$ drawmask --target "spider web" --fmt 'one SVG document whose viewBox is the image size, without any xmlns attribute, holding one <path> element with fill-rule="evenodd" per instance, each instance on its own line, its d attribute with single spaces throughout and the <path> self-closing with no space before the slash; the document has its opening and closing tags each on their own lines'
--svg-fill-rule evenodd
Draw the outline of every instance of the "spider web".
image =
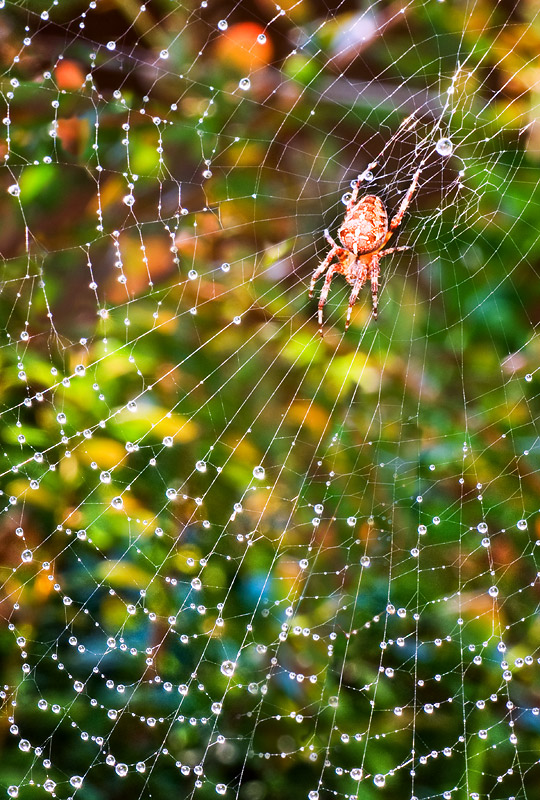
<svg viewBox="0 0 540 800">
<path fill-rule="evenodd" d="M 538 92 L 539 12 L 534 2 L 406 2 L 246 4 L 54 0 L 50 5 L 1 2 L 3 133 L 1 257 L 2 473 L 2 595 L 5 731 L 0 775 L 9 797 L 197 797 L 282 798 L 294 791 L 311 800 L 390 797 L 496 800 L 535 797 L 540 739 L 537 554 L 539 451 L 537 424 Z M 349 286 L 336 276 L 324 309 L 324 337 L 318 334 L 317 299 L 308 300 L 309 277 L 329 251 L 324 230 L 336 237 L 352 185 L 360 178 L 394 215 L 417 169 L 420 183 L 390 244 L 411 249 L 382 260 L 378 322 L 372 319 L 370 291 L 365 286 L 344 331 Z"/>
</svg>

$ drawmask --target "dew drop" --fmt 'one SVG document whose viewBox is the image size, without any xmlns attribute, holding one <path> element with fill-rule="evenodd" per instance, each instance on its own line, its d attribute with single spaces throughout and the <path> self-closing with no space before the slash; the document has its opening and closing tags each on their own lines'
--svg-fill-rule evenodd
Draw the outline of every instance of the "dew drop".
<svg viewBox="0 0 540 800">
<path fill-rule="evenodd" d="M 436 147 L 436 152 L 443 156 L 448 156 L 452 154 L 453 150 L 453 145 L 452 141 L 448 138 L 442 138 L 437 141 Z"/>
<path fill-rule="evenodd" d="M 15 197 L 19 197 L 20 195 L 20 188 L 18 184 L 14 184 L 9 186 L 7 190 L 9 194 Z"/>
<path fill-rule="evenodd" d="M 123 763 L 118 763 L 115 768 L 115 772 L 121 777 L 125 777 L 128 773 L 128 768 L 127 764 Z"/>
<path fill-rule="evenodd" d="M 223 674 L 228 677 L 232 677 L 235 671 L 236 667 L 236 662 L 229 660 L 225 660 L 221 665 L 220 669 Z"/>
<path fill-rule="evenodd" d="M 100 474 L 100 481 L 105 484 L 109 484 L 111 481 L 111 476 L 110 472 L 106 471 L 102 471 Z"/>
<path fill-rule="evenodd" d="M 375 785 L 380 788 L 385 786 L 385 776 L 381 774 L 376 774 L 374 777 L 373 781 Z"/>
<path fill-rule="evenodd" d="M 202 583 L 200 579 L 196 577 L 191 580 L 191 586 L 194 590 L 199 591 L 200 591 L 202 587 Z"/>
<path fill-rule="evenodd" d="M 133 194 L 129 194 L 123 197 L 123 201 L 126 206 L 131 207 L 134 205 L 135 201 Z"/>
<path fill-rule="evenodd" d="M 121 496 L 115 496 L 111 501 L 111 506 L 116 509 L 119 510 L 123 508 L 123 500 Z"/>
<path fill-rule="evenodd" d="M 32 551 L 28 549 L 25 549 L 21 554 L 21 560 L 24 562 L 28 563 L 32 561 L 33 557 Z"/>
<path fill-rule="evenodd" d="M 257 42 L 260 44 L 265 44 L 267 39 L 266 35 L 264 33 L 260 33 L 257 37 Z"/>
<path fill-rule="evenodd" d="M 224 784 L 220 783 L 216 785 L 216 793 L 220 795 L 225 795 L 227 790 L 227 786 Z"/>
<path fill-rule="evenodd" d="M 265 478 L 265 471 L 263 467 L 259 465 L 260 466 L 256 466 L 253 470 L 253 475 L 256 479 L 261 480 Z"/>
<path fill-rule="evenodd" d="M 218 22 L 217 26 L 219 30 L 223 31 L 227 30 L 228 26 L 228 22 L 226 20 L 222 19 Z"/>
<path fill-rule="evenodd" d="M 242 78 L 239 82 L 239 88 L 243 91 L 247 91 L 249 90 L 251 86 L 251 82 L 249 78 L 245 77 L 246 78 Z"/>
<path fill-rule="evenodd" d="M 173 488 L 168 488 L 166 491 L 166 497 L 170 500 L 175 500 L 177 496 L 177 491 Z"/>
<path fill-rule="evenodd" d="M 72 787 L 76 788 L 80 788 L 83 784 L 83 779 L 81 776 L 75 775 L 71 777 L 69 781 Z"/>
<path fill-rule="evenodd" d="M 477 528 L 478 532 L 483 534 L 487 533 L 488 529 L 488 525 L 484 522 L 482 522 L 477 525 Z"/>
<path fill-rule="evenodd" d="M 195 467 L 197 471 L 202 473 L 206 472 L 207 468 L 207 463 L 203 460 L 199 460 L 198 462 L 197 460 Z"/>
<path fill-rule="evenodd" d="M 517 528 L 520 530 L 527 530 L 527 521 L 523 519 L 520 519 L 517 523 Z"/>
</svg>

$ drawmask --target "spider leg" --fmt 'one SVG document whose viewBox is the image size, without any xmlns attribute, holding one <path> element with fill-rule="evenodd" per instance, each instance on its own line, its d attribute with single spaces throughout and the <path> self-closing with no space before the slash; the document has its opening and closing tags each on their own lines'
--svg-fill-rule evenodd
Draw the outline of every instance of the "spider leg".
<svg viewBox="0 0 540 800">
<path fill-rule="evenodd" d="M 399 252 L 411 249 L 414 249 L 410 246 L 398 246 L 400 247 L 395 247 L 379 251 L 378 256 L 379 258 L 390 254 L 395 252 Z"/>
<path fill-rule="evenodd" d="M 330 286 L 333 276 L 337 270 L 337 265 L 333 264 L 330 268 L 327 273 L 323 287 L 320 294 L 318 306 L 318 313 L 319 331 L 322 337 L 323 333 L 323 308 L 328 296 Z"/>
<path fill-rule="evenodd" d="M 346 205 L 347 211 L 356 204 L 360 188 L 361 183 L 363 183 L 365 174 L 369 172 L 377 166 L 378 162 L 376 161 L 370 163 L 364 171 L 357 178 L 350 198 Z"/>
<path fill-rule="evenodd" d="M 355 281 L 349 298 L 347 314 L 345 325 L 345 331 L 349 327 L 352 309 L 356 302 L 360 291 L 362 288 L 368 276 L 368 268 L 362 263 L 360 273 Z"/>
<path fill-rule="evenodd" d="M 397 212 L 389 224 L 389 230 L 393 230 L 398 227 L 400 223 L 416 189 L 421 171 L 420 167 L 414 174 L 411 184 L 399 207 Z"/>
<path fill-rule="evenodd" d="M 380 254 L 377 254 L 372 258 L 370 268 L 373 313 L 373 317 L 376 321 L 378 314 L 378 282 L 380 270 L 379 267 Z"/>
<path fill-rule="evenodd" d="M 335 249 L 340 249 L 339 245 L 336 244 L 335 240 L 331 237 L 329 232 L 328 229 L 325 229 L 324 234 L 324 236 L 328 243 Z"/>
<path fill-rule="evenodd" d="M 311 280 L 310 284 L 309 297 L 312 298 L 315 284 L 318 279 L 325 271 L 328 267 L 332 260 L 335 256 L 340 248 L 334 243 L 332 248 L 325 258 L 317 268 L 313 274 Z"/>
</svg>

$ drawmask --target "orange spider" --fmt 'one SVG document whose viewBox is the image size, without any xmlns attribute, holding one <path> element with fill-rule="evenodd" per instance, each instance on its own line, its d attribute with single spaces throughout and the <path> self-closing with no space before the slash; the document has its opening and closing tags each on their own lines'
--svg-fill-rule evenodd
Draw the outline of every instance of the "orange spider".
<svg viewBox="0 0 540 800">
<path fill-rule="evenodd" d="M 352 310 L 361 289 L 368 278 L 371 282 L 373 305 L 373 318 L 377 318 L 379 263 L 381 258 L 392 253 L 412 249 L 406 246 L 383 249 L 395 230 L 400 224 L 416 188 L 421 171 L 419 168 L 414 174 L 411 184 L 395 215 L 389 223 L 386 209 L 381 199 L 375 195 L 365 195 L 357 202 L 361 178 L 356 181 L 350 198 L 346 204 L 345 217 L 338 231 L 338 236 L 343 246 L 338 246 L 326 229 L 324 234 L 332 249 L 315 271 L 311 279 L 309 296 L 312 297 L 315 284 L 318 278 L 328 269 L 318 304 L 318 317 L 321 336 L 323 321 L 323 308 L 328 295 L 333 274 L 342 274 L 353 288 L 350 294 L 345 329 L 349 327 Z M 332 264 L 333 258 L 337 258 L 337 262 Z"/>
</svg>

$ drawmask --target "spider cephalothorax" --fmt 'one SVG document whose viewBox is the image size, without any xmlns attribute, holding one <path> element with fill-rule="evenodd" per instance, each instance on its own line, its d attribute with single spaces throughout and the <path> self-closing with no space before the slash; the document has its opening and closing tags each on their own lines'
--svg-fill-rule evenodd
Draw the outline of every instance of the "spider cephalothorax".
<svg viewBox="0 0 540 800">
<path fill-rule="evenodd" d="M 333 274 L 341 273 L 353 288 L 350 295 L 345 328 L 349 326 L 353 306 L 362 287 L 369 277 L 371 283 L 373 306 L 373 317 L 377 318 L 379 263 L 383 256 L 410 248 L 405 246 L 383 249 L 395 230 L 400 224 L 417 185 L 421 170 L 419 168 L 414 174 L 411 184 L 396 213 L 389 223 L 385 207 L 381 199 L 375 195 L 366 195 L 357 201 L 361 179 L 356 182 L 346 205 L 345 217 L 338 231 L 338 236 L 342 246 L 337 245 L 327 230 L 324 236 L 331 246 L 329 253 L 313 274 L 310 286 L 310 298 L 313 294 L 315 282 L 328 269 L 318 304 L 318 316 L 321 333 L 323 321 L 323 308 L 328 295 Z"/>
</svg>

